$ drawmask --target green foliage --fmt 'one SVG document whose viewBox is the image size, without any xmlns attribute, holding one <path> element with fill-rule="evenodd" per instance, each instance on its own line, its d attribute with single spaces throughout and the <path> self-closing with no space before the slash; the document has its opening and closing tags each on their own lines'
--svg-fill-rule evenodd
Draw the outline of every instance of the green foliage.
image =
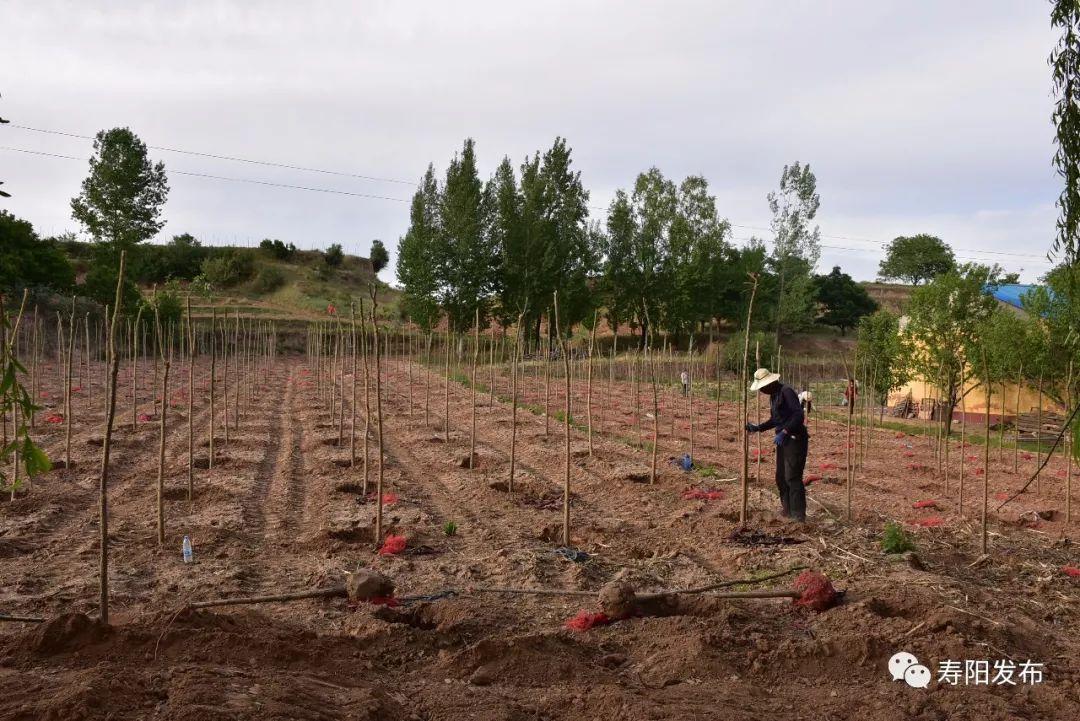
<svg viewBox="0 0 1080 721">
<path fill-rule="evenodd" d="M 907 310 L 909 321 L 904 329 L 909 367 L 913 374 L 942 388 L 950 410 L 955 405 L 960 376 L 965 362 L 975 364 L 979 329 L 995 310 L 997 303 L 984 289 L 996 283 L 1000 268 L 975 264 L 965 264 L 936 278 L 926 285 L 916 288 L 909 301 Z"/>
<path fill-rule="evenodd" d="M 819 275 L 814 277 L 815 299 L 822 309 L 822 316 L 818 319 L 820 323 L 838 327 L 844 335 L 847 329 L 856 325 L 862 317 L 874 312 L 877 308 L 877 304 L 869 295 L 863 286 L 841 271 L 840 266 L 834 266 L 829 275 Z"/>
<path fill-rule="evenodd" d="M 112 306 L 115 302 L 119 268 L 119 257 L 113 253 L 111 247 L 100 243 L 94 246 L 94 259 L 88 270 L 81 288 L 82 294 L 103 306 Z M 134 314 L 143 301 L 137 285 L 125 271 L 122 288 L 122 314 Z"/>
<path fill-rule="evenodd" d="M 445 522 L 442 528 L 444 535 L 448 537 L 452 537 L 456 535 L 458 528 L 457 524 L 453 520 Z"/>
<path fill-rule="evenodd" d="M 171 279 L 192 280 L 198 273 L 202 264 L 210 256 L 210 249 L 203 247 L 199 241 L 190 234 L 185 233 L 173 237 L 170 243 L 163 245 L 144 244 L 130 249 L 128 257 L 131 277 L 142 283 L 162 283 Z"/>
<path fill-rule="evenodd" d="M 216 253 L 203 262 L 201 274 L 205 280 L 216 287 L 224 288 L 234 286 L 250 278 L 254 271 L 254 259 L 250 252 L 230 248 Z"/>
<path fill-rule="evenodd" d="M 280 240 L 276 239 L 265 239 L 260 242 L 259 249 L 264 253 L 275 259 L 280 260 L 287 261 L 292 259 L 296 252 L 296 246 L 292 243 L 286 244 Z"/>
<path fill-rule="evenodd" d="M 90 172 L 82 184 L 80 194 L 71 200 L 72 215 L 96 241 L 109 244 L 116 254 L 156 235 L 165 224 L 160 215 L 169 190 L 163 163 L 152 164 L 148 157 L 146 145 L 127 127 L 98 132 L 94 142 L 94 153 L 90 160 Z"/>
<path fill-rule="evenodd" d="M 178 326 L 183 314 L 183 306 L 178 292 L 173 288 L 166 288 L 158 291 L 147 303 L 144 312 L 144 317 L 153 317 L 156 309 L 158 318 L 163 327 Z"/>
<path fill-rule="evenodd" d="M 439 303 L 446 313 L 454 330 L 461 331 L 472 326 L 477 308 L 485 315 L 485 300 L 496 287 L 497 255 L 489 230 L 489 202 L 477 172 L 474 141 L 470 138 L 465 141 L 462 152 L 451 160 L 439 198 L 439 230 L 428 262 L 433 262 Z"/>
<path fill-rule="evenodd" d="M 864 367 L 869 369 L 874 383 L 874 390 L 878 399 L 883 401 L 891 391 L 902 386 L 910 380 L 910 372 L 907 362 L 909 354 L 899 327 L 899 317 L 883 309 L 859 319 L 857 354 Z"/>
<path fill-rule="evenodd" d="M 939 238 L 928 234 L 919 234 L 911 237 L 897 237 L 887 246 L 885 258 L 879 264 L 879 276 L 884 280 L 897 279 L 916 285 L 953 270 L 956 266 L 954 254 L 950 247 Z"/>
<path fill-rule="evenodd" d="M 899 554 L 915 550 L 915 545 L 912 539 L 907 533 L 901 525 L 895 522 L 890 522 L 885 525 L 881 539 L 881 547 L 884 553 L 889 554 Z"/>
<path fill-rule="evenodd" d="M 372 244 L 369 256 L 373 271 L 377 274 L 389 264 L 389 253 L 385 246 L 381 240 L 375 239 Z"/>
<path fill-rule="evenodd" d="M 398 244 L 397 276 L 403 287 L 402 310 L 423 329 L 429 330 L 437 323 L 440 313 L 437 296 L 438 288 L 434 266 L 429 255 L 438 242 L 439 228 L 439 193 L 433 166 L 429 165 L 413 198 L 410 210 L 410 227 Z"/>
<path fill-rule="evenodd" d="M 31 414 L 41 408 L 34 403 L 29 391 L 19 380 L 19 375 L 26 377 L 27 371 L 14 355 L 12 325 L 6 313 L 0 314 L 0 322 L 7 331 L 8 346 L 0 349 L 0 417 L 5 419 L 17 417 L 19 423 L 13 424 L 14 433 L 0 449 L 0 488 L 13 494 L 21 487 L 22 479 L 8 473 L 16 461 L 26 475 L 32 476 L 39 475 L 49 471 L 51 467 L 48 457 L 31 439 L 28 421 Z"/>
<path fill-rule="evenodd" d="M 657 168 L 638 175 L 632 194 L 618 190 L 609 210 L 606 235 L 601 241 L 601 251 L 605 258 L 604 283 L 609 314 L 641 327 L 643 342 L 649 321 L 677 332 L 692 331 L 698 323 L 708 321 L 731 308 L 725 290 L 743 291 L 746 275 L 738 273 L 737 253 L 729 244 L 730 225 L 719 216 L 705 180 L 697 176 L 688 177 L 678 186 L 666 179 Z"/>
<path fill-rule="evenodd" d="M 342 264 L 344 257 L 342 246 L 336 243 L 329 246 L 329 247 L 324 254 L 324 258 L 326 265 L 332 268 L 338 267 Z"/>
<path fill-rule="evenodd" d="M 550 149 L 527 158 L 520 168 L 520 186 L 516 185 L 514 174 L 508 159 L 504 159 L 484 192 L 490 215 L 491 246 L 497 255 L 499 264 L 497 282 L 504 319 L 514 318 L 525 309 L 525 325 L 538 335 L 541 316 L 546 312 L 552 328 L 551 305 L 553 291 L 559 292 L 560 320 L 565 332 L 594 311 L 589 278 L 598 268 L 595 235 L 588 226 L 588 193 L 583 187 L 579 172 L 573 169 L 572 152 L 564 139 L 557 137 Z"/>
<path fill-rule="evenodd" d="M 251 286 L 252 290 L 258 293 L 263 294 L 273 292 L 285 284 L 286 280 L 285 274 L 280 268 L 270 265 L 264 265 L 259 270 Z"/>
<path fill-rule="evenodd" d="M 809 326 L 815 318 L 813 272 L 820 255 L 820 231 L 817 225 L 810 226 L 820 206 L 820 198 L 816 189 L 816 178 L 808 164 L 804 166 L 797 161 L 783 168 L 778 192 L 769 192 L 768 203 L 773 216 L 771 227 L 774 234 L 774 247 L 771 259 L 778 281 L 775 297 L 775 314 L 776 334 L 803 329 Z"/>
<path fill-rule="evenodd" d="M 775 368 L 778 348 L 774 334 L 761 331 L 755 331 L 750 334 L 748 365 L 751 374 L 757 366 Z M 742 367 L 745 333 L 741 330 L 732 334 L 723 347 L 723 361 L 725 369 L 735 372 L 740 372 Z M 757 363 L 755 353 L 758 349 Z"/>
<path fill-rule="evenodd" d="M 68 293 L 74 286 L 74 270 L 56 241 L 39 239 L 29 222 L 18 218 L 7 211 L 0 211 L 0 291 L 6 291 L 15 295 L 15 291 L 24 287 L 42 287 L 61 293 Z"/>
<path fill-rule="evenodd" d="M 1080 151 L 1080 5 L 1074 0 L 1053 0 L 1051 14 L 1051 26 L 1061 31 L 1060 39 L 1049 58 L 1052 74 L 1052 87 L 1057 101 L 1052 116 L 1056 129 L 1056 150 L 1053 161 L 1064 185 L 1057 202 L 1059 214 L 1053 250 L 1063 252 L 1066 265 L 1077 262 L 1080 251 Z M 1075 295 L 1075 284 L 1069 291 Z"/>
</svg>

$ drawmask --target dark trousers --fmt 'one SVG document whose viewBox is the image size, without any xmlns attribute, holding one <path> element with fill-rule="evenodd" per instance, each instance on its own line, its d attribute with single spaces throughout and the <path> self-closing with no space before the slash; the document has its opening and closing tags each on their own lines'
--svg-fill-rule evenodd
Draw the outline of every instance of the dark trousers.
<svg viewBox="0 0 1080 721">
<path fill-rule="evenodd" d="M 776 481 L 784 515 L 800 521 L 805 520 L 806 508 L 805 487 L 803 483 L 803 475 L 808 452 L 808 436 L 804 433 L 797 437 L 789 437 L 776 451 Z"/>
</svg>

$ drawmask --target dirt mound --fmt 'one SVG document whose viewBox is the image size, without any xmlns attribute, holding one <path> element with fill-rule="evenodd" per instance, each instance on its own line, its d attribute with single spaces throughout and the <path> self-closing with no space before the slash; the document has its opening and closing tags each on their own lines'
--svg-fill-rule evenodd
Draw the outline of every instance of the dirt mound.
<svg viewBox="0 0 1080 721">
<path fill-rule="evenodd" d="M 15 642 L 15 650 L 44 656 L 75 651 L 101 643 L 109 638 L 113 631 L 111 627 L 80 613 L 68 613 L 53 618 L 26 632 Z"/>
</svg>

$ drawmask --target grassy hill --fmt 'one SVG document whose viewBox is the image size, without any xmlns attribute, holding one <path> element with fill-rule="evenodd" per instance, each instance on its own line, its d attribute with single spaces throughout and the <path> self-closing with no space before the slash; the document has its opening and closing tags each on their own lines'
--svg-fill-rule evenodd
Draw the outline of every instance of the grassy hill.
<svg viewBox="0 0 1080 721">
<path fill-rule="evenodd" d="M 915 286 L 875 282 L 862 283 L 869 295 L 883 308 L 895 314 L 902 314 Z"/>
<path fill-rule="evenodd" d="M 342 317 L 348 317 L 350 303 L 362 300 L 369 305 L 371 287 L 376 286 L 380 317 L 397 320 L 399 292 L 378 281 L 368 258 L 343 254 L 339 265 L 329 265 L 325 252 L 293 250 L 284 258 L 262 249 L 221 246 L 177 246 L 175 242 L 168 245 L 144 244 L 137 247 L 129 261 L 129 268 L 144 295 L 152 294 L 155 285 L 169 287 L 185 295 L 190 291 L 195 315 L 209 315 L 211 306 L 224 310 L 238 308 L 244 313 L 271 319 L 300 319 L 325 317 L 328 305 L 334 305 Z M 60 245 L 74 267 L 77 283 L 84 283 L 95 262 L 92 245 L 68 239 Z"/>
<path fill-rule="evenodd" d="M 370 305 L 370 291 L 376 280 L 369 259 L 346 254 L 338 267 L 328 266 L 320 251 L 298 251 L 288 260 L 281 260 L 255 252 L 255 268 L 250 278 L 234 286 L 214 289 L 210 297 L 203 296 L 197 306 L 193 298 L 193 311 L 208 313 L 211 300 L 215 306 L 239 307 L 244 312 L 267 318 L 312 318 L 325 317 L 328 305 L 334 305 L 342 317 L 348 317 L 350 302 L 362 301 Z M 398 318 L 398 292 L 379 281 L 376 288 L 381 317 Z"/>
</svg>

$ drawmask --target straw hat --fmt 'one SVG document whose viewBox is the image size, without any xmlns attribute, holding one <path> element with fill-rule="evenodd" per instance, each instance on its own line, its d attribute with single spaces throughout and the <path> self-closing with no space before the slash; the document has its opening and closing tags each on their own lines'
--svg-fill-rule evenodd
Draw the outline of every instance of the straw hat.
<svg viewBox="0 0 1080 721">
<path fill-rule="evenodd" d="M 754 379 L 750 387 L 750 391 L 757 391 L 764 387 L 780 380 L 780 373 L 771 373 L 767 368 L 759 368 L 754 373 L 753 377 Z"/>
</svg>

